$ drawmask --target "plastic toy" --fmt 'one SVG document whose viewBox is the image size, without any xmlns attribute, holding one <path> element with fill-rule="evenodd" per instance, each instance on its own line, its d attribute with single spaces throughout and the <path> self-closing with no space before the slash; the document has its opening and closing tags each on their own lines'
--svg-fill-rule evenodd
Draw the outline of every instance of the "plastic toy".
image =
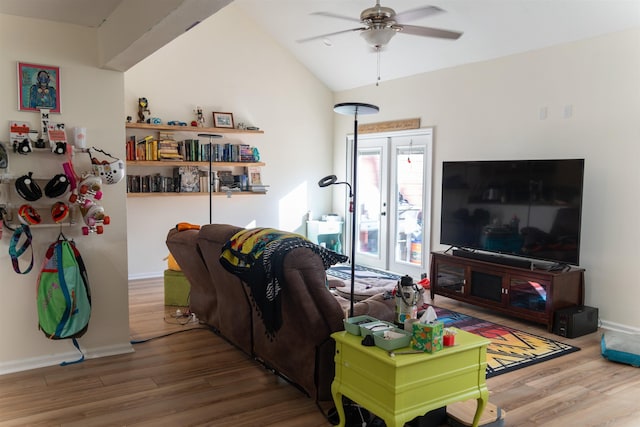
<svg viewBox="0 0 640 427">
<path fill-rule="evenodd" d="M 148 101 L 146 97 L 142 97 L 138 99 L 138 123 L 145 123 L 145 116 L 144 112 L 150 114 L 150 111 L 148 107 Z"/>
<path fill-rule="evenodd" d="M 80 211 L 86 226 L 82 228 L 83 235 L 88 235 L 91 233 L 103 234 L 104 230 L 104 225 L 110 224 L 110 216 L 105 215 L 104 208 L 94 202 L 92 202 L 80 206 Z"/>
<path fill-rule="evenodd" d="M 197 106 L 195 110 L 196 116 L 197 126 L 200 127 L 204 127 L 205 120 L 202 108 L 199 106 Z"/>
</svg>

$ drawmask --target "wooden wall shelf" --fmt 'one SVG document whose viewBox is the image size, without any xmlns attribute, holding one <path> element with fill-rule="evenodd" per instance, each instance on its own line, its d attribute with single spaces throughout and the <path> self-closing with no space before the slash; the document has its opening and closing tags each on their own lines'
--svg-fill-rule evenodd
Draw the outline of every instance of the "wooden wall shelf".
<svg viewBox="0 0 640 427">
<path fill-rule="evenodd" d="M 160 161 L 150 160 L 143 161 L 127 160 L 126 162 L 128 166 L 161 167 L 190 166 L 202 166 L 209 167 L 209 161 L 199 161 L 195 162 L 191 161 Z M 265 162 L 212 162 L 213 167 L 258 167 L 265 166 Z"/>
<path fill-rule="evenodd" d="M 194 196 L 207 196 L 210 194 L 207 192 L 139 192 L 135 193 L 127 193 L 127 198 L 137 198 L 160 197 L 171 197 Z M 237 191 L 226 192 L 228 191 L 222 191 L 218 192 L 213 192 L 211 196 L 218 197 L 222 196 L 226 197 L 231 196 L 231 197 L 240 196 L 247 196 L 264 195 L 267 193 L 263 192 Z"/>
<path fill-rule="evenodd" d="M 200 127 L 186 126 L 158 125 L 143 123 L 126 123 L 126 129 L 139 129 L 157 131 L 191 132 L 200 133 L 225 134 L 262 134 L 265 132 L 261 130 L 246 130 L 231 128 Z"/>
</svg>

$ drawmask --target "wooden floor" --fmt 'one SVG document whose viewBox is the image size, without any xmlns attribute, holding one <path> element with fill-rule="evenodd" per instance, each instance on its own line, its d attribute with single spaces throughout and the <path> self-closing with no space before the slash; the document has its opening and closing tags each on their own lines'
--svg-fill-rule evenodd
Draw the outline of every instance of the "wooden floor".
<svg viewBox="0 0 640 427">
<path fill-rule="evenodd" d="M 56 366 L 0 376 L 0 426 L 260 426 L 309 427 L 330 425 L 316 404 L 297 389 L 263 368 L 222 339 L 206 329 L 184 330 L 200 327 L 196 324 L 179 325 L 163 304 L 163 286 L 160 280 L 134 282 L 130 284 L 130 319 L 132 340 L 141 340 L 178 331 L 174 334 L 134 345 L 136 353 L 90 360 L 65 367 Z M 490 402 L 508 411 L 505 426 L 640 426 L 640 369 L 605 361 L 599 354 L 599 332 L 565 342 L 581 347 L 581 351 L 546 362 L 489 379 Z M 538 334 L 558 339 L 539 326 L 520 322 L 441 297 L 435 297 L 437 305 Z"/>
</svg>

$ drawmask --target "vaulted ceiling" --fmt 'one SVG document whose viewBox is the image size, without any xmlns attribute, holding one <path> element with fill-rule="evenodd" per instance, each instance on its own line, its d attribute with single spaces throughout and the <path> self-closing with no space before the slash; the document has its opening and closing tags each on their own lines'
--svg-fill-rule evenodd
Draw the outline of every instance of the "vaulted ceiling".
<svg viewBox="0 0 640 427">
<path fill-rule="evenodd" d="M 640 26 L 640 0 L 382 0 L 380 5 L 392 8 L 398 13 L 430 5 L 440 7 L 444 12 L 415 19 L 407 24 L 452 30 L 464 33 L 458 40 L 430 38 L 398 33 L 378 55 L 355 30 L 302 43 L 297 40 L 360 27 L 358 20 L 362 10 L 375 5 L 375 0 L 234 0 L 234 4 L 292 54 L 331 89 L 337 91 L 376 83 L 379 72 L 381 85 L 388 80 L 537 49 Z M 187 26 L 208 17 L 230 0 L 101 0 L 1 0 L 0 13 L 65 22 L 92 27 L 106 26 L 116 12 L 125 6 L 134 11 L 146 2 L 149 8 L 165 5 L 164 18 L 159 21 L 164 27 L 162 33 L 166 35 L 166 27 L 176 26 L 175 37 L 185 31 Z M 134 59 L 116 61 L 116 69 L 129 66 Z M 340 15 L 345 18 L 314 14 L 325 11 L 328 15 Z M 163 41 L 157 43 L 157 48 L 162 46 Z"/>
</svg>

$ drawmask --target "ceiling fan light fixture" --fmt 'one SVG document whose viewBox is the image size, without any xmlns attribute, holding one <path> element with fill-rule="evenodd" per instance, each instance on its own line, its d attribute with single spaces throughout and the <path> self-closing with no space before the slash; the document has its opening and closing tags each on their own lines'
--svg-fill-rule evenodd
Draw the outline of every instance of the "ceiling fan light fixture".
<svg viewBox="0 0 640 427">
<path fill-rule="evenodd" d="M 397 30 L 391 27 L 386 27 L 382 28 L 371 28 L 361 31 L 360 34 L 365 40 L 367 43 L 373 47 L 378 48 L 385 46 L 397 32 Z"/>
</svg>

